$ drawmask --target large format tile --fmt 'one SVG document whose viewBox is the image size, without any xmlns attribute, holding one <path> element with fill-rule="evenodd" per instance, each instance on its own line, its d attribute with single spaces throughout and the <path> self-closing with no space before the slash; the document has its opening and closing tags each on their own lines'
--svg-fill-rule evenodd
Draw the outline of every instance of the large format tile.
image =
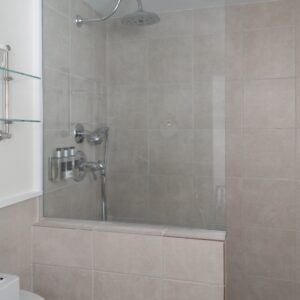
<svg viewBox="0 0 300 300">
<path fill-rule="evenodd" d="M 69 5 L 70 0 L 44 0 L 42 4 L 50 7 L 63 14 L 68 15 L 69 13 L 70 8 Z"/>
<path fill-rule="evenodd" d="M 149 42 L 148 63 L 149 81 L 152 83 L 191 83 L 192 79 L 192 72 L 193 68 L 192 63 L 192 38 L 168 38 L 164 39 L 154 39 Z"/>
<path fill-rule="evenodd" d="M 227 130 L 234 129 L 239 129 L 242 127 L 243 113 L 244 88 L 243 83 L 242 81 L 227 81 L 226 84 L 225 110 L 225 127 Z"/>
<path fill-rule="evenodd" d="M 92 234 L 90 231 L 80 230 L 62 229 L 42 227 L 35 226 L 33 229 L 33 257 L 35 263 L 75 267 L 90 268 L 92 267 Z"/>
<path fill-rule="evenodd" d="M 263 278 L 253 277 L 249 277 L 247 284 L 247 292 L 245 293 L 243 298 L 246 300 L 267 300 L 265 299 L 280 300 L 285 299 L 294 300 L 298 299 L 299 294 L 297 294 L 296 289 L 296 283 L 294 282 L 275 280 Z"/>
<path fill-rule="evenodd" d="M 209 80 L 200 82 L 194 85 L 194 106 L 190 108 L 190 112 L 193 107 L 194 117 L 194 127 L 197 129 L 225 129 L 225 102 L 226 84 L 224 78 L 214 78 L 213 80 Z M 189 117 L 192 119 L 192 116 Z"/>
<path fill-rule="evenodd" d="M 191 130 L 185 130 L 171 129 L 165 128 L 167 129 L 155 130 L 149 132 L 149 152 L 150 170 L 150 174 L 170 175 L 179 174 L 192 174 L 195 168 L 193 163 L 194 155 L 194 132 Z"/>
<path fill-rule="evenodd" d="M 224 244 L 221 242 L 188 239 L 170 238 L 164 238 L 163 250 L 164 256 L 164 277 L 171 279 L 179 279 L 187 281 L 194 281 L 223 285 L 224 283 Z"/>
<path fill-rule="evenodd" d="M 249 275 L 266 277 L 276 279 L 287 280 L 291 280 L 295 279 L 295 274 L 296 268 L 295 264 L 296 254 L 296 233 L 292 231 L 288 231 L 273 229 L 269 229 L 257 227 L 258 228 L 247 228 L 245 234 L 245 270 Z"/>
<path fill-rule="evenodd" d="M 244 146 L 243 135 L 242 130 L 237 129 L 239 130 L 230 130 L 226 131 L 226 141 L 225 152 L 226 176 L 229 177 L 242 177 L 243 173 L 243 144 Z"/>
<path fill-rule="evenodd" d="M 244 37 L 244 74 L 246 78 L 258 79 L 265 78 L 270 78 L 291 77 L 295 76 L 295 70 L 294 27 L 283 27 L 281 28 L 272 28 L 245 32 Z"/>
<path fill-rule="evenodd" d="M 251 225 L 267 226 L 276 228 L 295 229 L 295 185 L 293 181 L 273 180 L 255 180 L 245 179 L 243 182 L 243 219 L 246 224 Z"/>
<path fill-rule="evenodd" d="M 240 225 L 243 223 L 242 214 L 243 192 L 243 180 L 240 178 L 226 178 L 226 222 L 227 226 L 236 225 Z"/>
<path fill-rule="evenodd" d="M 93 288 L 92 283 L 92 271 L 73 268 L 57 267 L 48 266 L 42 265 L 34 265 L 34 292 L 40 295 L 48 300 L 80 300 L 84 299 L 87 300 L 92 300 L 92 292 Z"/>
<path fill-rule="evenodd" d="M 147 79 L 147 70 L 146 66 L 147 58 L 147 48 L 148 42 L 144 40 L 134 40 L 136 41 L 116 42 L 109 42 L 107 45 L 107 78 L 109 83 L 114 84 L 138 84 L 145 83 Z"/>
<path fill-rule="evenodd" d="M 162 258 L 161 253 L 162 241 L 162 237 L 147 236 L 131 234 L 125 234 L 101 232 L 94 232 L 94 266 L 96 270 L 132 274 L 139 274 L 157 276 L 161 276 L 162 268 Z"/>
<path fill-rule="evenodd" d="M 71 23 L 69 19 L 58 13 L 47 6 L 44 6 L 43 13 L 43 49 L 44 65 L 47 67 L 56 68 L 63 71 L 69 71 L 70 67 L 69 52 L 70 48 L 69 45 L 70 27 Z"/>
<path fill-rule="evenodd" d="M 201 216 L 194 200 L 194 179 L 192 176 L 178 175 L 165 175 L 161 176 L 158 175 L 149 177 L 149 201 L 148 208 L 150 216 L 149 217 L 151 221 L 167 224 L 180 225 L 184 225 L 188 222 L 192 223 L 197 222 L 201 222 Z"/>
<path fill-rule="evenodd" d="M 43 101 L 43 108 L 46 113 L 44 115 L 44 128 L 47 130 L 69 130 L 69 85 L 69 74 L 67 73 L 59 72 L 48 68 L 44 68 L 43 73 L 44 80 Z"/>
<path fill-rule="evenodd" d="M 126 129 L 147 129 L 147 98 L 148 100 L 147 86 L 110 86 L 108 89 L 108 116 L 109 126 L 113 128 Z"/>
<path fill-rule="evenodd" d="M 223 34 L 217 34 L 215 35 L 210 35 L 196 36 L 194 39 L 194 80 L 198 81 L 222 77 L 224 76 L 225 68 L 225 38 Z"/>
<path fill-rule="evenodd" d="M 107 193 L 109 201 L 109 215 L 120 220 L 124 219 L 133 220 L 144 220 L 148 212 L 148 198 L 149 200 L 147 177 L 139 175 L 127 173 L 122 174 L 112 174 L 108 176 L 108 180 L 109 184 L 107 188 Z"/>
<path fill-rule="evenodd" d="M 295 159 L 295 132 L 291 129 L 272 129 L 268 130 L 246 129 L 244 132 L 244 171 L 246 177 L 273 178 L 290 179 L 294 179 Z"/>
<path fill-rule="evenodd" d="M 207 300 L 205 299 L 214 300 L 224 300 L 224 286 L 217 286 L 202 284 L 198 284 L 186 282 L 177 281 L 163 280 L 163 300 Z"/>
<path fill-rule="evenodd" d="M 230 6 L 227 10 L 227 15 L 226 24 L 230 26 L 228 26 L 228 30 L 232 31 L 251 30 L 259 28 L 273 27 L 277 27 L 294 26 L 294 13 L 295 9 L 294 0 L 279 0 L 277 1 L 260 1 L 263 3 L 257 3 L 242 5 L 236 5 Z"/>
<path fill-rule="evenodd" d="M 215 8 L 208 8 L 196 10 L 194 10 L 194 35 L 202 35 L 217 34 L 224 33 L 225 31 L 225 8 L 223 7 L 217 7 Z"/>
<path fill-rule="evenodd" d="M 146 174 L 148 166 L 148 147 L 147 132 L 144 130 L 130 130 L 116 129 L 110 131 L 110 142 L 108 146 L 108 156 L 109 162 L 110 172 L 114 174 Z"/>
<path fill-rule="evenodd" d="M 291 79 L 274 79 L 272 80 L 265 80 L 249 81 L 245 83 L 244 94 L 244 128 L 295 128 L 295 80 Z"/>
<path fill-rule="evenodd" d="M 191 85 L 169 84 L 171 85 L 154 85 L 149 87 L 148 117 L 149 129 L 155 129 L 166 128 L 170 127 L 182 129 L 189 129 L 193 128 L 193 118 L 190 111 L 193 111 L 193 90 Z"/>
<path fill-rule="evenodd" d="M 161 300 L 161 279 L 149 278 L 150 277 L 140 276 L 126 275 L 110 273 L 106 273 L 94 272 L 94 300 L 138 300 L 142 299 L 147 300 Z"/>
</svg>

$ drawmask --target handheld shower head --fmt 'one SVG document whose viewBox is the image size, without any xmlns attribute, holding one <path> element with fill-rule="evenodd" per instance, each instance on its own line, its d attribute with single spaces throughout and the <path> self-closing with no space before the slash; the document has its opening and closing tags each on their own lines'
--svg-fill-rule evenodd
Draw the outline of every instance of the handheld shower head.
<svg viewBox="0 0 300 300">
<path fill-rule="evenodd" d="M 75 128 L 74 129 L 74 136 L 76 143 L 82 143 L 86 137 L 89 144 L 94 145 L 100 145 L 102 142 L 107 140 L 108 136 L 109 127 L 103 127 L 99 128 L 92 132 L 85 130 L 83 125 L 81 124 L 76 124 Z"/>
<path fill-rule="evenodd" d="M 94 145 L 98 145 L 102 143 L 107 137 L 109 128 L 107 127 L 102 127 L 97 129 L 93 132 L 88 134 L 87 136 L 87 140 L 90 144 Z"/>
</svg>

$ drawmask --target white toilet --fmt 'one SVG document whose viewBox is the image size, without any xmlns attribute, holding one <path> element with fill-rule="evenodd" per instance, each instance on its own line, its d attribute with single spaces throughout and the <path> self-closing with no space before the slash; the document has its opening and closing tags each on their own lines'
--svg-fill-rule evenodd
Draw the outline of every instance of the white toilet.
<svg viewBox="0 0 300 300">
<path fill-rule="evenodd" d="M 0 274 L 0 300 L 46 300 L 41 297 L 35 294 L 28 292 L 29 291 L 20 290 L 19 283 L 19 277 L 14 275 L 2 274 Z"/>
</svg>

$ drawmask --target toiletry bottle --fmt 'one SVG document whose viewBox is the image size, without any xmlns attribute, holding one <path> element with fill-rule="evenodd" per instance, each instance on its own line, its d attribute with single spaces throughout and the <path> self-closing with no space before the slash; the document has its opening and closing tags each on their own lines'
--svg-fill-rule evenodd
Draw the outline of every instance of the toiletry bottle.
<svg viewBox="0 0 300 300">
<path fill-rule="evenodd" d="M 75 168 L 75 147 L 70 147 L 69 150 L 69 156 L 68 160 L 67 167 L 68 178 L 72 178 L 73 176 L 73 171 Z"/>
<path fill-rule="evenodd" d="M 69 153 L 69 149 L 67 148 L 63 148 L 63 156 L 61 164 L 61 179 L 67 179 L 67 166 Z"/>
<path fill-rule="evenodd" d="M 56 180 L 60 180 L 61 176 L 61 172 L 62 154 L 62 149 L 60 148 L 56 148 L 55 153 L 54 159 L 53 160 L 54 178 Z"/>
</svg>

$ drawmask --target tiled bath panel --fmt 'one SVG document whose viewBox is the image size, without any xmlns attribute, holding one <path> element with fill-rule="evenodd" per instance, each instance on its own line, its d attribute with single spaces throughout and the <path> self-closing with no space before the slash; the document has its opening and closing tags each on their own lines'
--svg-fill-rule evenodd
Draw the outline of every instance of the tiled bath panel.
<svg viewBox="0 0 300 300">
<path fill-rule="evenodd" d="M 210 233 L 209 231 L 188 229 L 180 231 L 175 228 L 168 229 L 161 226 L 137 225 L 130 225 L 114 223 L 106 223 L 90 222 L 85 224 L 78 222 L 70 223 L 47 221 L 33 226 L 33 265 L 34 291 L 48 300 L 112 300 L 148 299 L 163 300 L 180 300 L 184 299 L 201 300 L 224 300 L 224 240 L 225 236 L 223 232 Z"/>
</svg>

